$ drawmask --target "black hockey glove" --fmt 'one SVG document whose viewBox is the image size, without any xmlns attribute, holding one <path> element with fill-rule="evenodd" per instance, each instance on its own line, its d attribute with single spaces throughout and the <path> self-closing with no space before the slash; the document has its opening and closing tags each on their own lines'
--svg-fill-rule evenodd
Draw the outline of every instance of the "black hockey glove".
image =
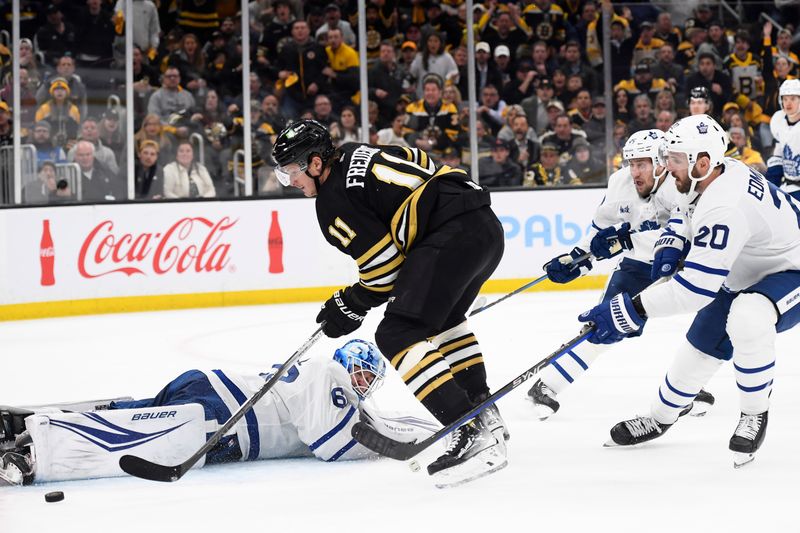
<svg viewBox="0 0 800 533">
<path fill-rule="evenodd" d="M 323 331 L 328 337 L 335 338 L 350 334 L 360 327 L 368 310 L 369 309 L 360 306 L 353 302 L 351 298 L 348 298 L 347 290 L 338 290 L 327 300 L 316 318 L 316 323 L 321 323 L 324 321 Z"/>
</svg>

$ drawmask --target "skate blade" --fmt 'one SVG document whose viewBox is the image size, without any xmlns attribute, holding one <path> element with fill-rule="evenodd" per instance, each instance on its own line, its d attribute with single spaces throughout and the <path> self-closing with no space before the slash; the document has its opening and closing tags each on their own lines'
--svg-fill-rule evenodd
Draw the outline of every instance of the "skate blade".
<svg viewBox="0 0 800 533">
<path fill-rule="evenodd" d="M 610 439 L 604 443 L 602 447 L 608 448 L 619 447 L 623 446 Z"/>
<path fill-rule="evenodd" d="M 708 404 L 701 402 L 694 402 L 691 410 L 688 414 L 692 417 L 702 417 L 706 415 L 709 410 L 710 406 Z"/>
<path fill-rule="evenodd" d="M 451 480 L 441 479 L 435 482 L 435 487 L 441 489 L 457 487 L 484 477 L 503 469 L 508 465 L 507 458 L 500 463 L 494 466 L 490 469 L 476 473 L 465 478 L 453 479 Z M 444 478 L 448 476 L 437 474 L 437 476 Z"/>
<path fill-rule="evenodd" d="M 434 483 L 437 488 L 448 488 L 458 486 L 483 477 L 500 470 L 508 465 L 504 444 L 497 444 L 480 452 L 470 459 L 459 465 L 440 471 L 433 475 Z"/>
<path fill-rule="evenodd" d="M 546 420 L 556 412 L 553 409 L 547 406 L 540 404 L 535 403 L 532 398 L 528 397 L 534 406 L 534 414 L 541 422 Z"/>
<path fill-rule="evenodd" d="M 756 454 L 752 453 L 734 452 L 734 468 L 738 469 L 754 461 Z"/>
</svg>

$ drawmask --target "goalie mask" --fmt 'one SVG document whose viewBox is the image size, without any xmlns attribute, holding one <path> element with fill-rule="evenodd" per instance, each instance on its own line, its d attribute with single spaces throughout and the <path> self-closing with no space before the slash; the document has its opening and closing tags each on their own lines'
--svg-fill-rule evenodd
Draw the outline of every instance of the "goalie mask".
<svg viewBox="0 0 800 533">
<path fill-rule="evenodd" d="M 278 136 L 273 149 L 273 157 L 276 163 L 275 174 L 281 184 L 285 186 L 290 186 L 292 175 L 298 172 L 303 172 L 315 181 L 318 190 L 319 188 L 318 176 L 312 176 L 306 171 L 313 155 L 320 157 L 324 167 L 331 159 L 335 151 L 330 134 L 324 126 L 315 120 L 301 120 L 286 127 Z M 290 167 L 290 165 L 297 165 L 297 167 Z"/>
<path fill-rule="evenodd" d="M 361 400 L 365 399 L 381 386 L 385 375 L 386 364 L 381 353 L 375 345 L 369 342 L 356 339 L 348 342 L 336 351 L 333 358 L 345 368 L 350 375 L 353 388 Z"/>
<path fill-rule="evenodd" d="M 718 123 L 711 117 L 707 115 L 693 115 L 677 121 L 666 133 L 665 141 L 661 149 L 661 159 L 666 162 L 670 152 L 682 153 L 686 155 L 688 166 L 688 177 L 692 181 L 688 195 L 693 196 L 697 183 L 708 178 L 715 168 L 723 163 L 728 144 L 728 135 Z M 693 176 L 693 171 L 699 157 L 703 153 L 707 154 L 710 160 L 709 169 L 704 176 L 697 177 Z"/>
</svg>

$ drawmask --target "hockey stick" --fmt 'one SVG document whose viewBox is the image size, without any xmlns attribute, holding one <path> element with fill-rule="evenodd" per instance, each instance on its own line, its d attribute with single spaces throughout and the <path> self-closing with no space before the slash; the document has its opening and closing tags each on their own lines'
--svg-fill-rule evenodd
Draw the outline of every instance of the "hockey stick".
<svg viewBox="0 0 800 533">
<path fill-rule="evenodd" d="M 383 456 L 402 461 L 412 458 L 475 416 L 526 381 L 533 377 L 553 360 L 570 350 L 588 338 L 594 326 L 586 324 L 577 336 L 518 376 L 474 407 L 458 419 L 440 429 L 430 436 L 418 442 L 403 442 L 394 440 L 379 433 L 367 424 L 360 421 L 355 424 L 351 431 L 352 435 L 356 440 L 367 448 Z"/>
<path fill-rule="evenodd" d="M 119 463 L 121 469 L 128 474 L 137 477 L 154 481 L 173 482 L 178 480 L 202 457 L 212 449 L 219 441 L 283 376 L 285 372 L 323 335 L 324 321 L 312 335 L 273 375 L 261 388 L 232 415 L 220 429 L 216 431 L 206 443 L 194 454 L 184 462 L 174 466 L 164 466 L 133 455 L 125 455 L 120 458 Z"/>
<path fill-rule="evenodd" d="M 503 296 L 492 302 L 485 304 L 485 298 L 478 300 L 468 316 L 471 317 L 486 310 L 499 303 L 540 283 L 549 278 L 546 273 L 538 278 L 529 282 L 515 290 Z M 572 264 L 574 265 L 586 259 L 591 257 L 591 253 L 587 253 L 572 260 Z"/>
</svg>

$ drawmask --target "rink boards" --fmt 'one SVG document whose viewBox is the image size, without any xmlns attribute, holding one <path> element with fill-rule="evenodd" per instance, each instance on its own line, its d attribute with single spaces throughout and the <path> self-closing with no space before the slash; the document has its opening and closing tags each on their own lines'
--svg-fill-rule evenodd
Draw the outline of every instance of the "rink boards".
<svg viewBox="0 0 800 533">
<path fill-rule="evenodd" d="M 0 236 L 1 318 L 5 320 L 114 312 L 325 300 L 335 288 L 353 283 L 358 277 L 354 261 L 327 244 L 319 231 L 312 199 L 281 199 L 275 200 L 188 202 L 24 208 L 0 211 L 5 231 Z M 583 238 L 590 227 L 592 213 L 603 198 L 603 188 L 493 193 L 493 207 L 504 226 L 506 248 L 503 260 L 484 290 L 488 292 L 507 292 L 542 274 L 541 266 L 554 255 L 567 252 Z M 569 289 L 602 287 L 608 267 L 570 284 Z M 561 287 L 543 282 L 536 289 L 553 290 Z"/>
</svg>

